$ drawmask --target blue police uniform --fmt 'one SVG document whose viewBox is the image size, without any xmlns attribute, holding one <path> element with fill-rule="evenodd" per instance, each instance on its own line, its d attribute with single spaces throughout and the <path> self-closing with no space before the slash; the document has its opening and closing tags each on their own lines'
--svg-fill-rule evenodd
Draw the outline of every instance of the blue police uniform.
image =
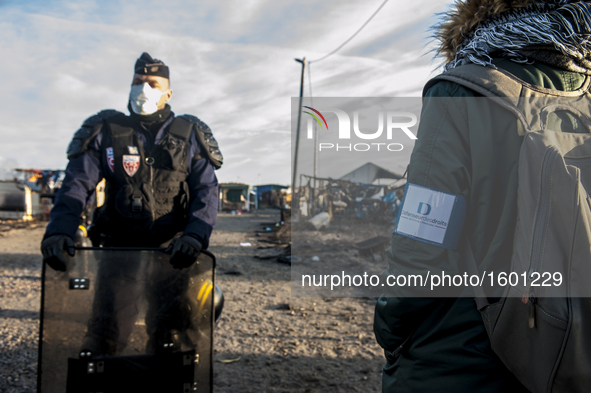
<svg viewBox="0 0 591 393">
<path fill-rule="evenodd" d="M 73 238 L 79 224 L 81 212 L 95 191 L 96 184 L 104 177 L 108 185 L 115 182 L 117 166 L 113 163 L 114 157 L 109 157 L 113 144 L 113 136 L 108 127 L 102 127 L 101 131 L 86 144 L 85 151 L 72 156 L 66 170 L 66 175 L 50 215 L 51 220 L 46 231 L 45 238 L 55 235 L 66 235 Z M 218 200 L 217 196 L 218 184 L 213 164 L 204 150 L 208 148 L 197 141 L 197 130 L 190 133 L 188 140 L 185 181 L 188 189 L 188 212 L 186 224 L 182 229 L 184 234 L 197 238 L 206 249 L 217 216 Z M 129 146 L 131 150 L 142 148 L 146 152 L 150 152 L 163 141 L 176 117 L 166 105 L 169 115 L 154 134 L 132 116 L 126 116 L 124 120 L 132 127 L 140 146 Z M 115 245 L 132 245 L 157 246 L 170 239 L 160 237 L 157 244 L 138 244 L 139 239 L 150 239 L 145 232 L 150 230 L 144 227 L 144 232 L 140 228 L 137 233 L 128 233 L 125 238 L 118 239 Z M 138 160 L 138 167 L 146 166 L 147 164 Z M 110 120 L 98 119 L 95 123 Z M 138 150 L 130 152 L 138 154 Z M 107 198 L 107 203 L 113 203 Z"/>
</svg>

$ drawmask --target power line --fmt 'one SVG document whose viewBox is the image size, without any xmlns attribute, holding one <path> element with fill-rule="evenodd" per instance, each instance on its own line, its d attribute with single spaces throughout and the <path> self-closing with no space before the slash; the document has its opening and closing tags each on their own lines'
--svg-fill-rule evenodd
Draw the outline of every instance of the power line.
<svg viewBox="0 0 591 393">
<path fill-rule="evenodd" d="M 334 50 L 328 54 L 318 59 L 314 60 L 308 61 L 308 65 L 309 64 L 313 62 L 318 62 L 325 59 L 329 57 L 338 51 L 355 37 L 378 13 L 384 6 L 388 1 L 389 0 L 385 0 L 378 8 L 362 26 L 349 38 Z"/>
</svg>

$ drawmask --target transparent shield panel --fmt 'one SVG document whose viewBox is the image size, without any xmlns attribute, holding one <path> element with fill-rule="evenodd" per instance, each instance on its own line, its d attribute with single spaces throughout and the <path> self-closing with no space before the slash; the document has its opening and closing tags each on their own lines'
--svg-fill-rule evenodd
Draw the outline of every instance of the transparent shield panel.
<svg viewBox="0 0 591 393">
<path fill-rule="evenodd" d="M 67 272 L 57 272 L 48 268 L 44 270 L 38 392 L 51 393 L 156 391 L 177 392 L 212 391 L 212 352 L 214 273 L 215 258 L 207 252 L 201 253 L 196 264 L 186 269 L 176 270 L 169 263 L 169 255 L 159 250 L 106 249 L 78 249 L 74 257 L 68 259 Z"/>
</svg>

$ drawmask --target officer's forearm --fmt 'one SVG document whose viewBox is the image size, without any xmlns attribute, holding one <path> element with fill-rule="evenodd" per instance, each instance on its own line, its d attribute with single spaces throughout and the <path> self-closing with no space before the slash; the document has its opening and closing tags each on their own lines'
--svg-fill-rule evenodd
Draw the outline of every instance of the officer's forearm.
<svg viewBox="0 0 591 393">
<path fill-rule="evenodd" d="M 212 165 L 205 159 L 199 159 L 192 162 L 191 172 L 187 180 L 190 190 L 189 221 L 183 233 L 190 234 L 198 238 L 204 244 L 204 248 L 207 248 L 210 236 L 217 219 L 218 201 L 218 182 Z"/>
<path fill-rule="evenodd" d="M 198 218 L 192 216 L 183 233 L 185 235 L 189 235 L 199 240 L 203 245 L 203 249 L 207 249 L 209 243 L 209 239 L 213 230 L 213 226 Z"/>
<path fill-rule="evenodd" d="M 94 192 L 96 185 L 100 179 L 101 175 L 98 158 L 88 153 L 85 153 L 75 158 L 71 159 L 66 169 L 66 176 L 58 193 L 55 200 L 55 204 L 50 214 L 50 222 L 46 230 L 46 237 L 56 234 L 65 234 L 73 238 L 80 223 L 80 216 L 90 195 Z"/>
</svg>

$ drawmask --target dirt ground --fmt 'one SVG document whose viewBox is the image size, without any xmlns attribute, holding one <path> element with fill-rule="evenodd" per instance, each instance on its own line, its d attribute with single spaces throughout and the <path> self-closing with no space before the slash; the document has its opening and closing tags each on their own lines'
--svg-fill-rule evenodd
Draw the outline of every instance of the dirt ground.
<svg viewBox="0 0 591 393">
<path fill-rule="evenodd" d="M 280 249 L 268 249 L 271 245 L 255 234 L 264 224 L 279 221 L 279 212 L 271 210 L 252 214 L 234 215 L 221 213 L 209 249 L 217 257 L 217 284 L 222 288 L 225 298 L 223 314 L 215 329 L 214 392 L 380 392 L 383 355 L 373 336 L 372 325 L 375 298 L 317 298 L 291 297 L 291 267 L 274 259 L 257 259 L 254 255 L 279 253 Z M 0 359 L 0 392 L 35 392 L 40 293 L 41 258 L 38 249 L 45 225 L 40 225 L 36 228 L 5 231 L 0 238 Z M 239 243 L 251 243 L 248 248 Z M 324 234 L 335 241 L 335 236 Z"/>
</svg>

